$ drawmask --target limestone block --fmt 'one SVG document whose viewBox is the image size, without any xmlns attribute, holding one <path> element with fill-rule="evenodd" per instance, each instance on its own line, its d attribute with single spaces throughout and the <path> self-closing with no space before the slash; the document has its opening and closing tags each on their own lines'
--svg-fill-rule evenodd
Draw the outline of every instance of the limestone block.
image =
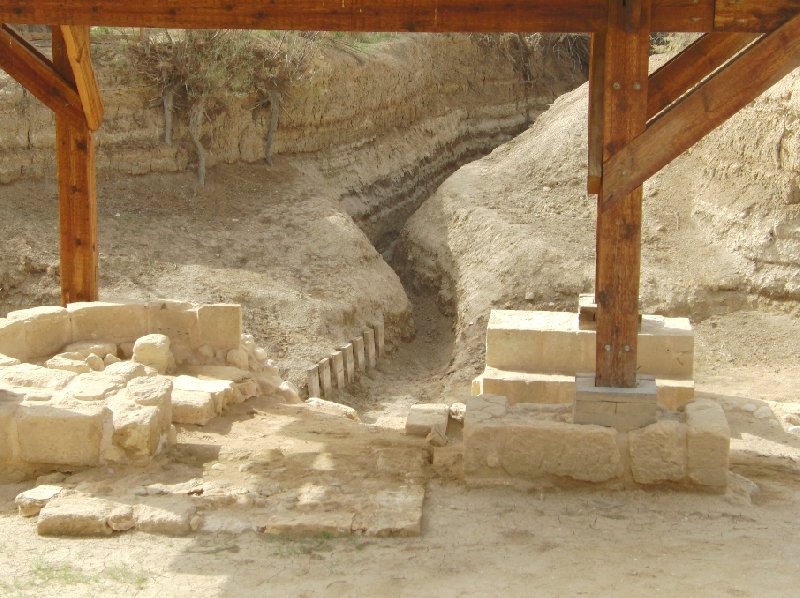
<svg viewBox="0 0 800 598">
<path fill-rule="evenodd" d="M 446 430 L 449 418 L 449 406 L 445 404 L 416 404 L 411 407 L 406 421 L 405 430 L 406 434 L 425 437 L 430 433 L 433 428 L 437 426 L 443 430 Z"/>
<path fill-rule="evenodd" d="M 0 388 L 26 388 L 56 390 L 63 389 L 76 376 L 74 373 L 60 370 L 54 370 L 31 364 L 24 363 L 14 366 L 10 366 L 0 369 Z"/>
<path fill-rule="evenodd" d="M 128 385 L 123 393 L 127 400 L 138 405 L 157 408 L 159 416 L 159 429 L 162 436 L 168 435 L 172 422 L 172 398 L 173 383 L 169 378 L 161 376 L 153 376 L 133 379 Z"/>
<path fill-rule="evenodd" d="M 9 357 L 5 355 L 0 354 L 0 367 L 7 367 L 13 365 L 18 365 L 22 362 L 20 360 L 15 358 Z"/>
<path fill-rule="evenodd" d="M 260 373 L 256 375 L 256 381 L 261 395 L 271 395 L 278 389 L 283 381 L 279 376 L 267 373 Z M 316 373 L 316 381 L 317 387 L 319 384 L 318 373 Z M 309 375 L 311 375 L 311 370 L 309 370 Z M 319 392 L 319 388 L 317 388 L 317 392 Z M 316 372 L 315 368 L 312 369 Z"/>
<path fill-rule="evenodd" d="M 377 361 L 374 330 L 368 329 L 363 332 L 363 334 L 365 355 L 367 368 L 372 369 L 376 367 Z"/>
<path fill-rule="evenodd" d="M 109 353 L 108 352 L 103 359 L 104 366 L 108 366 L 117 363 L 121 362 L 122 360 L 114 354 Z"/>
<path fill-rule="evenodd" d="M 355 372 L 354 349 L 353 343 L 349 343 L 338 348 L 342 352 L 344 363 L 345 382 L 348 384 L 355 381 Z"/>
<path fill-rule="evenodd" d="M 282 382 L 277 389 L 276 393 L 285 403 L 289 404 L 300 403 L 301 401 L 298 390 L 292 382 L 287 380 Z"/>
<path fill-rule="evenodd" d="M 242 329 L 242 314 L 240 305 L 230 304 L 215 304 L 211 305 L 204 305 L 198 308 L 197 314 L 199 333 L 199 343 L 207 344 L 217 349 L 230 350 L 239 348 Z"/>
<path fill-rule="evenodd" d="M 728 482 L 730 438 L 730 430 L 722 407 L 717 403 L 708 399 L 698 399 L 686 405 L 687 442 L 688 460 L 688 476 L 694 482 L 703 486 L 726 487 Z"/>
<path fill-rule="evenodd" d="M 364 344 L 364 337 L 356 337 L 351 342 L 353 346 L 355 371 L 359 374 L 365 372 L 367 368 L 366 358 Z"/>
<path fill-rule="evenodd" d="M 592 424 L 602 426 L 613 427 L 620 431 L 627 431 L 643 427 L 655 423 L 657 414 L 657 395 L 655 379 L 650 376 L 638 376 L 636 388 L 613 388 L 595 387 L 594 374 L 578 374 L 575 379 L 576 386 L 573 419 L 574 424 Z"/>
<path fill-rule="evenodd" d="M 514 477 L 533 479 L 544 476 L 553 475 L 591 482 L 601 482 L 610 480 L 622 475 L 623 467 L 615 430 L 599 426 L 570 424 L 551 421 L 532 420 L 516 425 L 511 425 L 507 431 L 504 449 L 501 455 L 501 464 L 504 470 Z"/>
<path fill-rule="evenodd" d="M 341 391 L 346 388 L 346 382 L 344 364 L 344 357 L 342 351 L 336 351 L 330 355 L 331 373 L 332 381 L 334 386 Z"/>
<path fill-rule="evenodd" d="M 656 380 L 657 390 L 657 398 L 659 406 L 672 411 L 678 411 L 694 398 L 695 385 L 693 380 L 677 380 L 660 378 Z"/>
<path fill-rule="evenodd" d="M 688 379 L 693 378 L 694 333 L 688 318 L 663 318 L 652 316 L 643 316 L 638 341 L 637 365 L 640 371 L 665 378 Z"/>
<path fill-rule="evenodd" d="M 33 355 L 27 344 L 24 322 L 0 318 L 0 353 L 6 356 L 22 360 L 28 359 Z"/>
<path fill-rule="evenodd" d="M 72 332 L 69 314 L 65 308 L 52 306 L 43 306 L 8 313 L 7 319 L 15 321 L 19 321 L 24 324 L 27 347 L 31 357 L 41 357 L 48 356 L 60 351 L 62 347 L 72 342 Z"/>
<path fill-rule="evenodd" d="M 204 366 L 188 366 L 184 368 L 185 371 L 199 378 L 207 380 L 216 380 L 229 381 L 233 383 L 234 393 L 232 397 L 233 401 L 239 403 L 258 395 L 259 391 L 259 383 L 256 377 L 252 372 L 231 366 Z"/>
<path fill-rule="evenodd" d="M 204 425 L 206 424 L 217 415 L 216 402 L 214 397 L 210 392 L 182 390 L 173 389 L 172 396 L 172 414 L 173 422 L 179 424 Z"/>
<path fill-rule="evenodd" d="M 321 393 L 323 397 L 331 397 L 332 393 L 331 366 L 329 358 L 323 358 L 318 365 L 320 386 L 321 388 Z"/>
<path fill-rule="evenodd" d="M 308 397 L 320 397 L 319 368 L 317 364 L 307 370 L 307 387 Z"/>
<path fill-rule="evenodd" d="M 235 387 L 233 381 L 214 379 L 200 378 L 187 375 L 181 375 L 173 378 L 173 391 L 178 390 L 192 392 L 206 393 L 212 397 L 215 411 L 215 414 L 219 414 L 225 408 L 236 401 Z M 188 423 L 186 422 L 175 420 L 179 423 Z"/>
<path fill-rule="evenodd" d="M 227 352 L 226 361 L 232 366 L 244 370 L 249 370 L 249 358 L 246 351 L 239 349 L 234 349 Z"/>
<path fill-rule="evenodd" d="M 115 343 L 101 340 L 90 340 L 88 341 L 80 341 L 69 344 L 62 349 L 62 353 L 75 353 L 80 355 L 83 359 L 87 358 L 90 354 L 94 354 L 104 356 L 110 354 L 117 355 L 117 346 Z"/>
<path fill-rule="evenodd" d="M 63 401 L 57 404 L 24 402 L 20 404 L 15 414 L 20 454 L 20 458 L 27 463 L 78 466 L 94 466 L 98 464 L 103 450 L 111 444 L 111 436 L 113 432 L 112 413 L 102 402 Z"/>
<path fill-rule="evenodd" d="M 138 504 L 134 506 L 135 530 L 149 533 L 175 536 L 184 535 L 192 530 L 191 522 L 196 510 L 187 500 L 179 500 L 175 497 L 171 497 L 167 500 L 159 501 L 152 499 L 146 504 Z"/>
<path fill-rule="evenodd" d="M 352 408 L 342 404 L 324 400 L 319 398 L 311 397 L 304 402 L 307 407 L 314 411 L 328 415 L 344 417 L 359 423 L 360 419 L 356 411 Z"/>
<path fill-rule="evenodd" d="M 15 499 L 15 504 L 17 505 L 19 516 L 28 517 L 36 516 L 48 502 L 60 494 L 63 489 L 61 486 L 53 485 L 40 485 L 18 494 Z"/>
<path fill-rule="evenodd" d="M 140 337 L 135 341 L 132 360 L 143 365 L 152 367 L 157 370 L 159 374 L 164 374 L 174 368 L 174 359 L 170 347 L 171 342 L 169 337 L 163 334 L 151 334 Z"/>
<path fill-rule="evenodd" d="M 686 426 L 679 422 L 671 420 L 661 420 L 649 426 L 629 432 L 628 440 L 631 468 L 634 480 L 642 484 L 651 484 L 666 481 L 681 481 L 686 477 L 687 467 L 687 435 Z"/>
<path fill-rule="evenodd" d="M 127 381 L 124 377 L 115 375 L 107 374 L 104 372 L 90 372 L 77 375 L 69 384 L 63 394 L 68 398 L 83 401 L 101 401 L 114 394 L 126 386 Z"/>
<path fill-rule="evenodd" d="M 127 531 L 135 527 L 134 509 L 131 505 L 119 504 L 113 507 L 107 518 L 107 525 L 114 531 Z"/>
<path fill-rule="evenodd" d="M 138 363 L 130 361 L 122 361 L 108 365 L 104 371 L 106 375 L 120 376 L 129 382 L 136 378 L 147 376 L 147 373 L 144 366 Z"/>
<path fill-rule="evenodd" d="M 42 536 L 62 536 L 69 537 L 92 536 L 107 536 L 112 534 L 112 530 L 107 521 L 114 508 L 114 504 L 108 501 L 87 496 L 75 495 L 66 495 L 56 497 L 48 502 L 40 512 L 37 522 L 37 533 Z"/>
<path fill-rule="evenodd" d="M 369 323 L 372 330 L 373 328 L 374 333 L 376 353 L 377 358 L 383 357 L 385 350 L 385 332 L 383 319 Z"/>
<path fill-rule="evenodd" d="M 523 403 L 573 403 L 575 396 L 575 380 L 573 376 L 558 374 L 532 373 L 507 371 L 488 366 L 480 376 L 480 381 L 473 390 L 474 394 L 488 394 L 506 396 L 510 404 Z"/>
<path fill-rule="evenodd" d="M 18 457 L 17 437 L 15 416 L 18 405 L 21 401 L 21 397 L 14 395 L 3 393 L 4 397 L 0 398 L 0 463 L 6 463 L 16 461 Z"/>
<path fill-rule="evenodd" d="M 89 373 L 91 369 L 84 359 L 82 359 L 79 353 L 70 352 L 56 355 L 45 362 L 45 367 L 51 369 L 67 371 L 75 373 Z"/>
<path fill-rule="evenodd" d="M 153 334 L 159 334 L 168 336 L 174 345 L 183 345 L 189 348 L 196 347 L 203 344 L 200 340 L 198 321 L 198 309 L 192 304 L 178 301 L 164 300 L 152 301 L 147 303 L 148 333 Z"/>
<path fill-rule="evenodd" d="M 147 334 L 147 311 L 145 306 L 141 304 L 120 304 L 99 302 L 69 303 L 67 310 L 70 316 L 72 327 L 72 336 L 74 341 L 95 340 L 101 339 L 110 342 L 119 343 L 131 341 Z"/>
<path fill-rule="evenodd" d="M 127 452 L 129 456 L 136 458 L 150 457 L 156 454 L 159 448 L 163 431 L 160 413 L 157 407 L 142 406 L 127 401 L 109 400 L 109 407 L 113 413 L 113 422 L 114 428 L 113 443 Z"/>
</svg>

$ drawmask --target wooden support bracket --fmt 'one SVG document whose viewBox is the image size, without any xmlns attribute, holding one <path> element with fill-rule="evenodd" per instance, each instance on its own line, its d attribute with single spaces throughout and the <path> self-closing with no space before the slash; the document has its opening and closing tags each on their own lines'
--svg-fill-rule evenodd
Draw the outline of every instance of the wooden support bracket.
<svg viewBox="0 0 800 598">
<path fill-rule="evenodd" d="M 54 64 L 7 25 L 1 25 L 0 30 L 0 67 L 10 75 L 35 97 L 63 119 L 78 126 L 85 121 L 80 97 L 74 85 L 54 68 Z"/>
<path fill-rule="evenodd" d="M 600 207 L 601 211 L 609 210 L 650 177 L 800 65 L 800 14 L 771 33 L 764 36 L 720 70 L 698 86 L 655 119 L 645 130 L 607 159 L 603 167 L 604 199 Z"/>
<path fill-rule="evenodd" d="M 102 122 L 104 109 L 97 81 L 93 67 L 90 48 L 90 32 L 88 26 L 73 26 L 61 25 L 60 29 L 66 46 L 68 60 L 72 69 L 76 87 L 80 97 L 87 124 L 92 131 L 96 131 Z"/>
</svg>

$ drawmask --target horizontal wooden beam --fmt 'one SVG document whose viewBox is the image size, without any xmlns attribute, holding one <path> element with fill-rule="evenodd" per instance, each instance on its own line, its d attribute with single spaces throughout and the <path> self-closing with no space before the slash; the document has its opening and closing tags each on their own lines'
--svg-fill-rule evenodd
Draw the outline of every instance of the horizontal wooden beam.
<svg viewBox="0 0 800 598">
<path fill-rule="evenodd" d="M 747 33 L 719 33 L 715 32 L 706 34 L 673 58 L 649 77 L 648 119 L 655 116 L 696 85 L 756 39 L 757 34 Z"/>
<path fill-rule="evenodd" d="M 64 41 L 68 58 L 74 77 L 76 87 L 81 100 L 87 124 L 90 130 L 96 131 L 102 122 L 104 110 L 102 101 L 92 62 L 90 47 L 90 32 L 88 26 L 60 26 L 61 31 Z"/>
<path fill-rule="evenodd" d="M 608 0 L 228 0 L 139 0 L 132 2 L 115 0 L 0 0 L 0 20 L 8 23 L 126 26 L 131 27 L 283 29 L 288 30 L 476 32 L 595 32 L 607 29 Z M 729 30 L 764 32 L 770 30 L 799 10 L 797 0 L 653 0 L 652 31 L 712 31 L 717 26 Z"/>
<path fill-rule="evenodd" d="M 763 37 L 717 73 L 697 87 L 651 123 L 646 130 L 614 154 L 605 162 L 603 170 L 603 188 L 607 190 L 601 209 L 608 209 L 690 147 L 800 65 L 800 14 L 772 33 Z"/>
<path fill-rule="evenodd" d="M 53 63 L 9 27 L 3 24 L 0 28 L 0 67 L 16 80 L 35 97 L 56 113 L 77 126 L 86 122 L 81 105 L 81 100 L 75 87 L 54 70 Z"/>
</svg>

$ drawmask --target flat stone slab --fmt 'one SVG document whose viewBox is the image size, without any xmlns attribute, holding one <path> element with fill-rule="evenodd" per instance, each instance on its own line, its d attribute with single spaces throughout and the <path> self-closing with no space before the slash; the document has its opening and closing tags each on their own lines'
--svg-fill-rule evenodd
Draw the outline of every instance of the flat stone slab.
<svg viewBox="0 0 800 598">
<path fill-rule="evenodd" d="M 108 536 L 114 532 L 107 521 L 114 509 L 113 503 L 104 500 L 86 496 L 70 495 L 55 498 L 47 503 L 40 513 L 37 522 L 37 531 L 40 536 L 67 536 L 71 537 L 88 536 Z"/>
<path fill-rule="evenodd" d="M 449 418 L 450 412 L 449 406 L 445 404 L 417 404 L 412 406 L 407 417 L 405 429 L 406 434 L 425 437 L 429 434 L 434 427 L 439 427 L 442 431 L 446 430 Z"/>
<path fill-rule="evenodd" d="M 199 391 L 172 389 L 172 422 L 180 424 L 201 425 L 205 425 L 218 414 L 216 406 L 217 401 L 211 393 Z"/>
<path fill-rule="evenodd" d="M 19 514 L 24 517 L 31 517 L 37 515 L 46 504 L 61 493 L 63 489 L 61 486 L 53 485 L 40 485 L 16 495 L 15 504 L 17 505 Z"/>
</svg>

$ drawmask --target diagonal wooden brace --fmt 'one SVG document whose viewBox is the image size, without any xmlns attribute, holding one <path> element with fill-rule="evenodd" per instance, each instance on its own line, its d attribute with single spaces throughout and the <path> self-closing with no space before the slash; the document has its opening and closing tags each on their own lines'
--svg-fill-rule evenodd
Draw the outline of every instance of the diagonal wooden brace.
<svg viewBox="0 0 800 598">
<path fill-rule="evenodd" d="M 93 67 L 90 49 L 90 32 L 88 26 L 75 26 L 61 25 L 60 28 L 67 51 L 67 55 L 74 77 L 75 82 L 89 129 L 96 132 L 102 122 L 104 109 L 97 81 Z"/>
</svg>

